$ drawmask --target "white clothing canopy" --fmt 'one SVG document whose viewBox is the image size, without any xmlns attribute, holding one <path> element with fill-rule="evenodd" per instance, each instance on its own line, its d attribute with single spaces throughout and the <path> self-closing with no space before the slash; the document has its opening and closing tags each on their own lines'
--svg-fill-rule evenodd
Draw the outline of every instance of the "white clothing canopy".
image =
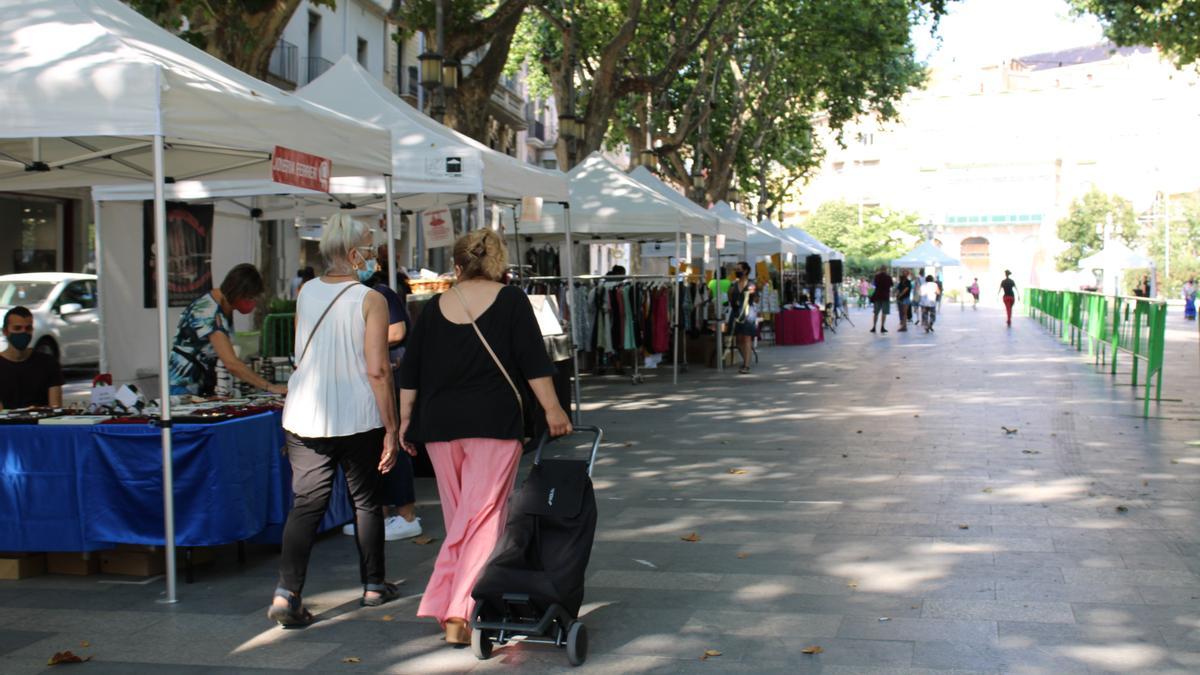
<svg viewBox="0 0 1200 675">
<path fill-rule="evenodd" d="M 840 252 L 828 246 L 810 234 L 802 228 L 793 226 L 780 229 L 784 236 L 791 238 L 809 248 L 812 254 L 820 254 L 822 261 L 837 260 L 844 259 L 844 255 Z"/>
<path fill-rule="evenodd" d="M 604 237 L 653 238 L 668 238 L 678 234 L 717 235 L 716 218 L 685 209 L 662 194 L 628 175 L 598 153 L 594 153 L 567 172 L 570 186 L 571 231 L 576 234 Z M 540 223 L 519 223 L 522 235 L 560 234 L 565 231 L 565 221 L 561 207 L 546 206 Z"/>
<path fill-rule="evenodd" d="M 899 268 L 951 267 L 960 266 L 960 261 L 948 255 L 931 241 L 925 241 L 900 258 L 892 260 L 892 266 Z"/>
<path fill-rule="evenodd" d="M 1139 269 L 1150 268 L 1155 266 L 1154 262 L 1149 258 L 1135 252 L 1122 242 L 1114 239 L 1109 241 L 1105 248 L 1096 253 L 1081 259 L 1078 264 L 1080 269 L 1088 270 L 1095 269 L 1116 270 Z"/>
<path fill-rule="evenodd" d="M 642 166 L 638 166 L 628 173 L 631 177 L 661 194 L 671 201 L 687 211 L 711 220 L 716 226 L 718 235 L 723 234 L 727 240 L 741 242 L 746 240 L 747 230 L 743 224 L 735 220 L 722 218 L 689 199 L 663 181 L 648 169 Z"/>
</svg>

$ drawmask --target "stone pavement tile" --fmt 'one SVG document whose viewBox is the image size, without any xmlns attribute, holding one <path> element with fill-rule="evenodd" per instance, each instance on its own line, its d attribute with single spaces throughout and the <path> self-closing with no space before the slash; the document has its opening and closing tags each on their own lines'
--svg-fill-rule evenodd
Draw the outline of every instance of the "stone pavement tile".
<svg viewBox="0 0 1200 675">
<path fill-rule="evenodd" d="M 721 576 L 713 590 L 731 592 L 743 597 L 776 597 L 787 594 L 833 595 L 849 595 L 856 592 L 847 579 L 831 576 L 775 575 L 759 575 L 735 573 Z"/>
<path fill-rule="evenodd" d="M 923 617 L 938 619 L 968 619 L 1002 621 L 1029 621 L 1051 623 L 1074 623 L 1074 617 L 1071 606 L 1065 602 L 1001 601 L 969 600 L 950 598 L 930 598 L 924 604 Z"/>
<path fill-rule="evenodd" d="M 972 643 L 994 643 L 997 636 L 996 622 L 979 620 L 946 620 L 923 618 L 891 618 L 887 621 L 868 618 L 845 617 L 838 633 L 838 638 L 878 640 L 925 641 L 941 641 L 948 640 Z"/>
<path fill-rule="evenodd" d="M 1111 567 L 1120 568 L 1125 567 L 1125 561 L 1120 554 L 1105 555 L 1100 553 L 1087 551 L 1039 552 L 1014 552 L 1006 551 L 995 553 L 995 566 L 1000 567 L 1025 567 L 1034 566 L 1057 567 L 1107 568 Z"/>
<path fill-rule="evenodd" d="M 1200 576 L 1187 571 L 1152 569 L 1115 569 L 1071 568 L 1062 569 L 1065 580 L 1070 583 L 1101 585 L 1120 584 L 1143 586 L 1192 587 L 1200 587 Z"/>
<path fill-rule="evenodd" d="M 1142 602 L 1142 598 L 1135 587 L 1122 585 L 1102 586 L 1085 583 L 1039 582 L 1018 580 L 997 582 L 996 593 L 997 599 L 1003 601 L 1081 602 L 1134 603 Z"/>
<path fill-rule="evenodd" d="M 945 641 L 916 642 L 914 649 L 913 666 L 939 668 L 962 668 L 1002 672 L 1089 673 L 1088 665 L 1058 654 L 1054 649 L 1039 647 L 1020 649 L 1007 649 L 992 643 Z"/>
<path fill-rule="evenodd" d="M 1142 602 L 1152 605 L 1183 605 L 1200 606 L 1200 586 L 1182 588 L 1161 586 L 1138 586 L 1137 590 Z"/>
<path fill-rule="evenodd" d="M 683 628 L 686 632 L 707 633 L 719 633 L 742 637 L 753 637 L 797 635 L 807 638 L 832 638 L 836 635 L 842 619 L 839 615 L 763 612 L 725 611 L 702 611 L 694 614 Z"/>
<path fill-rule="evenodd" d="M 1163 647 L 1167 645 L 1158 628 L 1146 626 L 1120 626 L 1093 624 L 1074 624 L 1031 622 L 1014 622 L 1002 621 L 998 623 L 999 643 L 1003 647 L 1016 649 L 1037 646 L 1136 644 L 1153 645 Z"/>
<path fill-rule="evenodd" d="M 668 572 L 664 571 L 597 570 L 590 573 L 585 583 L 587 588 L 628 588 L 696 591 L 717 590 L 732 590 L 719 587 L 725 575 L 716 574 Z"/>
<path fill-rule="evenodd" d="M 1095 624 L 1115 626 L 1154 626 L 1158 627 L 1178 625 L 1200 627 L 1200 606 L 1192 605 L 1158 605 L 1136 604 L 1088 603 L 1072 603 L 1076 622 L 1082 624 Z"/>
<path fill-rule="evenodd" d="M 138 631 L 154 624 L 162 619 L 162 615 L 156 612 L 120 610 L 108 611 L 97 609 L 86 611 L 63 609 L 22 608 L 18 609 L 7 608 L 1 611 L 14 618 L 6 627 L 28 626 L 48 631 L 61 632 L 83 632 L 94 631 L 107 632 L 118 628 L 123 631 L 130 632 Z"/>
<path fill-rule="evenodd" d="M 4 629 L 0 629 L 0 656 L 24 647 L 32 643 L 49 638 L 54 637 L 54 633 L 24 630 Z M 35 626 L 28 626 L 31 628 L 37 627 Z"/>
<path fill-rule="evenodd" d="M 986 525 L 970 524 L 970 517 L 965 515 L 957 522 L 945 522 L 930 524 L 894 524 L 884 523 L 880 524 L 877 532 L 881 536 L 905 536 L 965 539 L 991 535 L 993 528 Z M 960 528 L 962 524 L 968 525 L 967 529 Z"/>
</svg>

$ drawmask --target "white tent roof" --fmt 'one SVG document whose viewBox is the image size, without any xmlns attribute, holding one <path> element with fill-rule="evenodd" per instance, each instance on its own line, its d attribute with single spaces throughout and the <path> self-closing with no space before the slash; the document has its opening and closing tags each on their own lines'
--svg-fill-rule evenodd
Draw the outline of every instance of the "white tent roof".
<svg viewBox="0 0 1200 675">
<path fill-rule="evenodd" d="M 33 189 L 147 181 L 153 175 L 151 138 L 160 133 L 167 138 L 166 175 L 182 181 L 214 175 L 261 179 L 269 175 L 269 157 L 277 144 L 332 160 L 334 175 L 374 175 L 390 171 L 389 132 L 329 111 L 253 78 L 173 36 L 118 0 L 0 0 L 0 108 L 5 112 L 0 139 L 0 189 Z M 47 166 L 50 171 L 25 171 L 30 166 Z"/>
<path fill-rule="evenodd" d="M 777 226 L 768 218 L 764 218 L 756 225 L 761 229 L 792 242 L 798 247 L 797 255 L 801 256 L 816 255 L 821 255 L 823 260 L 829 260 L 828 251 L 833 251 L 818 242 L 814 245 L 797 236 L 795 228 L 781 228 Z"/>
<path fill-rule="evenodd" d="M 1154 267 L 1154 262 L 1149 258 L 1133 251 L 1120 240 L 1110 240 L 1107 246 L 1102 250 L 1090 256 L 1081 259 L 1078 264 L 1079 268 L 1085 270 L 1095 269 L 1116 270 L 1141 269 Z"/>
<path fill-rule="evenodd" d="M 755 257 L 776 255 L 782 252 L 797 256 L 807 253 L 799 244 L 780 235 L 754 224 L 747 218 L 733 209 L 731 205 L 724 201 L 719 201 L 710 208 L 716 215 L 724 220 L 732 220 L 739 223 L 747 229 L 747 238 L 746 243 L 747 255 Z"/>
<path fill-rule="evenodd" d="M 724 234 L 727 240 L 740 242 L 746 240 L 747 232 L 745 225 L 735 220 L 724 218 L 694 202 L 670 186 L 645 167 L 639 166 L 628 173 L 631 177 L 663 195 L 684 209 L 712 220 L 716 226 L 718 234 Z"/>
<path fill-rule="evenodd" d="M 676 234 L 716 235 L 715 219 L 686 210 L 662 194 L 629 176 L 598 153 L 593 153 L 567 173 L 570 183 L 570 215 L 572 232 L 579 234 L 619 237 L 672 237 Z M 566 230 L 561 206 L 545 206 L 540 223 L 519 223 L 521 235 L 560 234 Z"/>
<path fill-rule="evenodd" d="M 349 56 L 345 55 L 326 72 L 297 92 L 300 97 L 392 131 L 392 174 L 397 193 L 444 193 L 473 194 L 481 192 L 492 198 L 517 199 L 527 196 L 540 197 L 547 201 L 566 201 L 568 197 L 567 176 L 562 172 L 542 169 L 495 150 L 428 117 L 399 98 Z M 447 173 L 447 159 L 461 166 L 461 173 Z M 365 192 L 381 192 L 382 188 L 361 190 Z"/>
<path fill-rule="evenodd" d="M 780 229 L 783 234 L 805 245 L 815 254 L 819 254 L 823 261 L 844 259 L 844 255 L 840 252 L 825 244 L 800 227 L 792 226 Z"/>
<path fill-rule="evenodd" d="M 931 241 L 925 241 L 900 258 L 892 260 L 892 266 L 902 268 L 945 267 L 960 266 L 960 261 L 948 255 Z"/>
</svg>

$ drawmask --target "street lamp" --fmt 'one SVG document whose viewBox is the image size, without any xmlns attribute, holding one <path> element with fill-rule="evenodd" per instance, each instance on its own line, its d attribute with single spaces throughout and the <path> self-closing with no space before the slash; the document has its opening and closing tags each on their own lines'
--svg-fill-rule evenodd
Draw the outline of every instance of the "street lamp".
<svg viewBox="0 0 1200 675">
<path fill-rule="evenodd" d="M 460 74 L 460 66 L 459 62 L 453 59 L 446 59 L 441 65 L 441 86 L 447 92 L 453 92 L 457 90 L 459 84 Z"/>
<path fill-rule="evenodd" d="M 640 157 L 640 164 L 649 170 L 654 171 L 657 167 L 656 155 L 654 151 L 650 149 L 644 149 L 639 153 Z"/>
<path fill-rule="evenodd" d="M 420 65 L 420 83 L 425 89 L 434 90 L 442 85 L 443 70 L 442 66 L 443 58 L 441 54 L 434 52 L 424 52 L 417 57 Z"/>
<path fill-rule="evenodd" d="M 740 202 L 740 191 L 736 187 L 732 187 L 727 190 L 727 198 L 730 203 L 736 203 Z"/>
</svg>

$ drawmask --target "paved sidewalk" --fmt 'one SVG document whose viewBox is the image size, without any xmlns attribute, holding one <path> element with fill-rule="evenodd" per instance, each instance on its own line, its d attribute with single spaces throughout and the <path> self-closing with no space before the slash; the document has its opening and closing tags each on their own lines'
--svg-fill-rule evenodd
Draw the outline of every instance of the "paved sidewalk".
<svg viewBox="0 0 1200 675">
<path fill-rule="evenodd" d="M 750 377 L 693 368 L 673 391 L 668 370 L 658 370 L 640 387 L 614 377 L 587 380 L 585 421 L 605 426 L 608 441 L 596 473 L 601 525 L 589 573 L 586 614 L 593 654 L 581 672 L 835 673 L 1200 671 L 1200 446 L 1200 425 L 1180 413 L 1143 421 L 1131 387 L 1118 387 L 1024 316 L 1006 330 L 1000 312 L 947 307 L 935 334 L 895 333 L 869 336 L 864 312 L 821 346 L 760 348 L 761 362 Z M 437 545 L 388 544 L 389 570 L 406 580 L 407 598 L 375 610 L 357 608 L 355 548 L 346 536 L 322 538 L 314 555 L 308 598 L 325 620 L 302 632 L 273 629 L 264 616 L 276 563 L 270 549 L 258 550 L 244 569 L 228 554 L 181 591 L 181 605 L 155 605 L 159 582 L 144 586 L 50 577 L 0 584 L 0 673 L 41 672 L 49 655 L 67 648 L 94 658 L 80 672 L 207 672 L 256 671 L 455 673 L 471 670 L 567 671 L 563 651 L 535 646 L 504 648 L 485 664 L 441 643 L 435 625 L 412 618 Z M 421 514 L 432 535 L 442 534 L 434 489 L 423 480 Z"/>
</svg>

